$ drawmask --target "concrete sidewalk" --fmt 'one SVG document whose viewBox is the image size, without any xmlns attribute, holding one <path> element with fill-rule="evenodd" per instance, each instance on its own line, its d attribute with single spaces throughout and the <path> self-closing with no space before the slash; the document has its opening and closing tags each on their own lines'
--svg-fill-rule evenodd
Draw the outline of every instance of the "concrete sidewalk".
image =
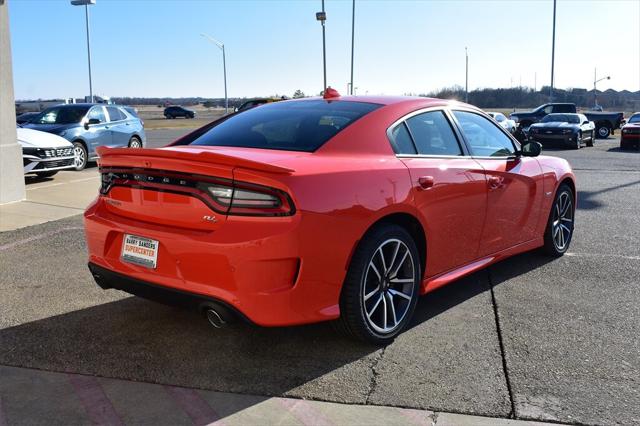
<svg viewBox="0 0 640 426">
<path fill-rule="evenodd" d="M 226 393 L 73 374 L 48 372 L 23 368 L 0 366 L 0 426 L 47 424 L 75 425 L 84 424 L 117 425 L 127 424 L 180 425 L 201 425 L 210 424 L 230 426 L 237 425 L 413 425 L 419 426 L 436 425 L 543 425 L 547 423 L 531 422 L 381 406 L 351 405 L 307 400 Z"/>
<path fill-rule="evenodd" d="M 69 171 L 61 171 L 52 178 L 40 179 L 30 176 L 26 177 L 26 187 L 27 199 L 23 201 L 0 205 L 0 232 L 13 230 L 73 216 L 82 213 L 88 204 L 97 196 L 100 182 L 97 167 L 90 167 L 81 172 Z"/>
</svg>

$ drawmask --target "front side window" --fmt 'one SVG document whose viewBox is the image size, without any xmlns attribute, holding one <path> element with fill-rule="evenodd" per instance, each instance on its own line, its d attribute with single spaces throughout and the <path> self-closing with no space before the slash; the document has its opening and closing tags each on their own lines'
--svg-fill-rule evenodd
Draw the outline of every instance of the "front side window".
<svg viewBox="0 0 640 426">
<path fill-rule="evenodd" d="M 500 157 L 509 156 L 515 154 L 516 149 L 510 138 L 499 128 L 489 120 L 482 116 L 477 114 L 465 111 L 453 111 L 453 112 L 469 145 L 472 155 L 486 157 Z"/>
<path fill-rule="evenodd" d="M 260 107 L 247 110 L 241 114 L 232 115 L 204 133 L 185 143 L 193 145 L 222 146 L 313 152 L 343 129 L 363 116 L 379 108 L 381 105 L 371 103 L 348 101 L 304 100 L 300 101 L 270 103 Z"/>
<path fill-rule="evenodd" d="M 456 156 L 463 155 L 456 137 L 447 119 L 442 111 L 430 111 L 410 117 L 406 121 L 416 146 L 419 155 L 447 155 Z"/>
<path fill-rule="evenodd" d="M 106 122 L 106 120 L 104 112 L 103 107 L 99 106 L 95 107 L 93 107 L 89 112 L 87 116 L 87 120 L 94 119 L 98 119 L 102 123 Z"/>
</svg>

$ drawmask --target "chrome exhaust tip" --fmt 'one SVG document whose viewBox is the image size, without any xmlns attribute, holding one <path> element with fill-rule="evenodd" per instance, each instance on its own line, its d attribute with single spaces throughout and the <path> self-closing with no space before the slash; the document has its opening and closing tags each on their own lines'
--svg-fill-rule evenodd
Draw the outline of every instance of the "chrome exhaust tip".
<svg viewBox="0 0 640 426">
<path fill-rule="evenodd" d="M 218 329 L 222 328 L 228 324 L 223 318 L 223 317 L 219 312 L 212 308 L 207 308 L 205 311 L 205 315 L 209 323 L 214 327 Z"/>
</svg>

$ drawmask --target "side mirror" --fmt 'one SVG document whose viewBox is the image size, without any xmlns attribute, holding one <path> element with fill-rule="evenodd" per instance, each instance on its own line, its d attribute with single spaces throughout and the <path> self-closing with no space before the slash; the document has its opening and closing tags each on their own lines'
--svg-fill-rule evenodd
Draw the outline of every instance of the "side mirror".
<svg viewBox="0 0 640 426">
<path fill-rule="evenodd" d="M 538 142 L 533 141 L 527 143 L 522 146 L 521 150 L 521 154 L 522 156 L 531 157 L 535 157 L 540 155 L 542 151 L 542 146 L 543 145 Z"/>
<path fill-rule="evenodd" d="M 100 124 L 102 122 L 98 119 L 96 118 L 92 118 L 85 122 L 84 127 L 87 131 L 88 130 L 90 125 Z"/>
</svg>

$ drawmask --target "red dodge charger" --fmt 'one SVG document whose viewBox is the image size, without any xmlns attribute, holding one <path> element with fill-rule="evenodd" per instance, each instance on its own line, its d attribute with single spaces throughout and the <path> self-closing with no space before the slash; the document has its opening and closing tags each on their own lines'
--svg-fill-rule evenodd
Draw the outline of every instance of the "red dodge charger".
<svg viewBox="0 0 640 426">
<path fill-rule="evenodd" d="M 84 213 L 90 270 L 101 288 L 115 288 L 150 299 L 199 309 L 217 327 L 238 316 L 261 326 L 280 326 L 335 320 L 341 329 L 358 338 L 382 345 L 390 341 L 409 325 L 418 296 L 517 253 L 541 247 L 553 257 L 567 252 L 573 232 L 576 201 L 575 178 L 566 160 L 540 155 L 540 145 L 534 141 L 523 146 L 481 110 L 461 103 L 436 99 L 403 97 L 342 97 L 330 89 L 324 98 L 310 98 L 269 104 L 219 119 L 161 149 L 102 149 L 100 153 L 101 193 Z"/>
</svg>

